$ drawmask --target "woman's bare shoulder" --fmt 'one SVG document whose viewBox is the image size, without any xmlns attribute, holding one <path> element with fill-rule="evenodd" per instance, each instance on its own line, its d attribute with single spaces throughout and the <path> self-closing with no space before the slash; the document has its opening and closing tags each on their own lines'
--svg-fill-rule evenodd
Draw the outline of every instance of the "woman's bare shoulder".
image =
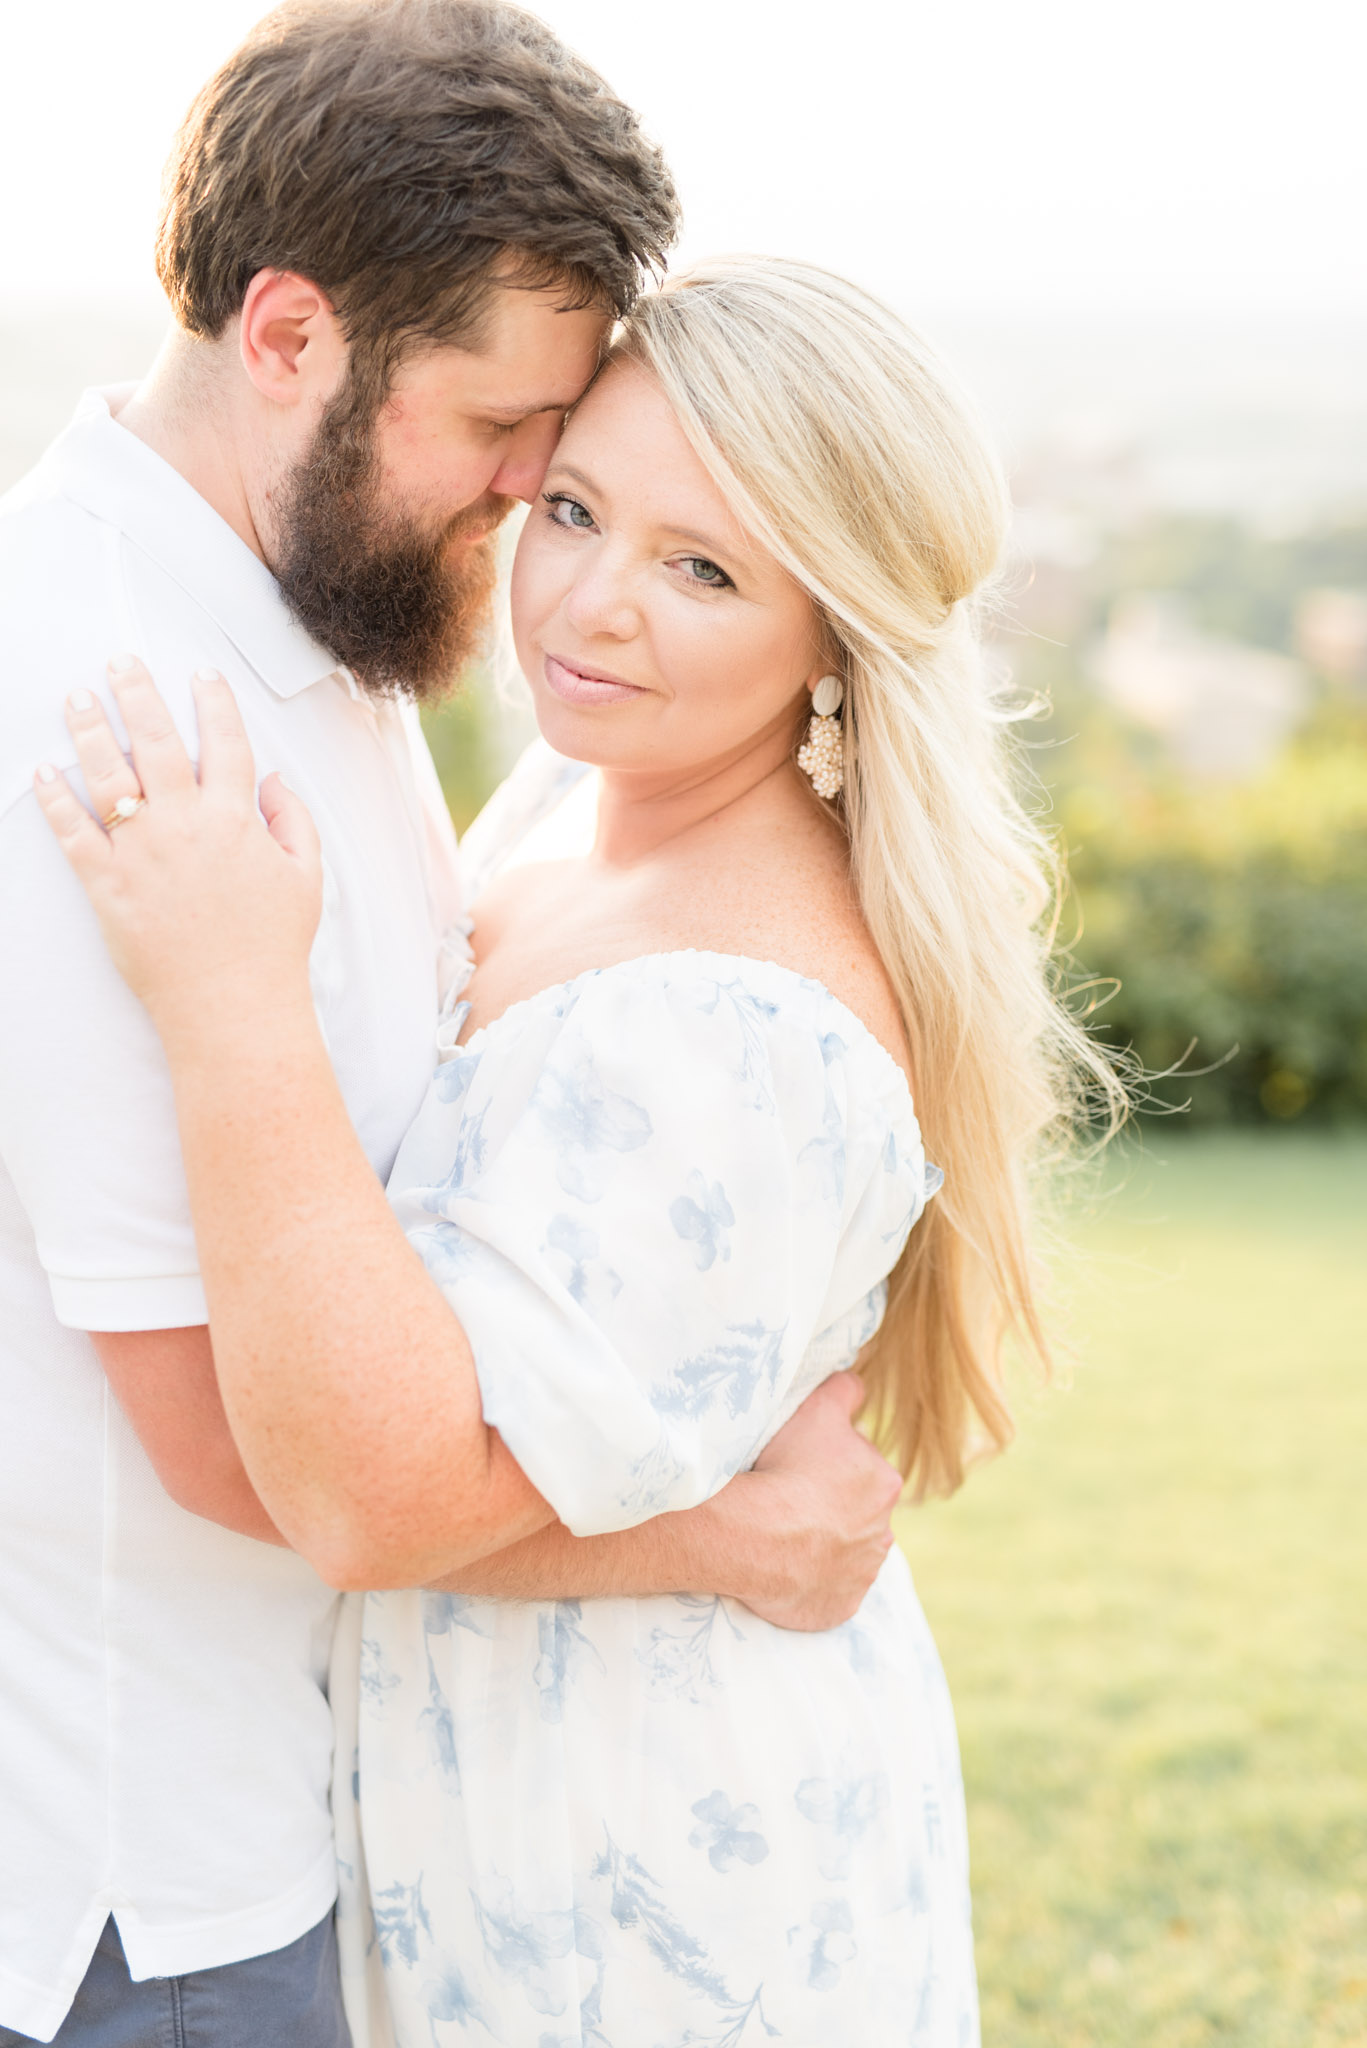
<svg viewBox="0 0 1367 2048">
<path fill-rule="evenodd" d="M 885 968 L 855 902 L 824 901 L 818 898 L 773 921 L 763 956 L 819 982 L 856 1017 L 909 1074 L 910 1059 L 901 1011 Z"/>
<path fill-rule="evenodd" d="M 817 832 L 781 835 L 746 849 L 749 857 L 710 877 L 711 887 L 696 894 L 678 943 L 772 962 L 820 983 L 851 1011 L 904 1069 L 909 1070 L 909 1056 L 900 1008 L 886 969 L 864 921 L 849 874 L 846 844 L 829 826 Z"/>
</svg>

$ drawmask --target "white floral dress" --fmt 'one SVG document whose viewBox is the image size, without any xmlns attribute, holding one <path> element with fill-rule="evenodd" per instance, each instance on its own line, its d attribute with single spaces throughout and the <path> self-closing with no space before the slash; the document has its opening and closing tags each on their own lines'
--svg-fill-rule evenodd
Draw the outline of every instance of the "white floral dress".
<svg viewBox="0 0 1367 2048">
<path fill-rule="evenodd" d="M 409 1591 L 350 1598 L 334 1669 L 343 1971 L 356 2048 L 439 2048 L 466 2040 L 519 2048 L 743 2048 L 768 2039 L 796 2048 L 968 2048 L 978 2040 L 962 1793 L 952 1713 L 939 1661 L 901 1555 L 893 1551 L 855 1620 L 826 1634 L 790 1634 L 711 1594 L 521 1604 Z M 395 1165 L 390 1198 L 470 1336 L 489 1422 L 575 1534 L 620 1530 L 707 1499 L 752 1460 L 812 1387 L 851 1361 L 882 1315 L 885 1279 L 934 1187 L 903 1072 L 857 1018 L 818 983 L 748 958 L 686 951 L 589 972 L 517 1005 L 446 1058 Z M 568 779 L 541 748 L 501 807 L 527 827 L 529 780 L 558 797 Z"/>
</svg>

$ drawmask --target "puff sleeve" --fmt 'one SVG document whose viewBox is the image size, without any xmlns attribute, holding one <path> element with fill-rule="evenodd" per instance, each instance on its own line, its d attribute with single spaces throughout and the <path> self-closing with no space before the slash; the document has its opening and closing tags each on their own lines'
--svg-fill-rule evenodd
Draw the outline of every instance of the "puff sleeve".
<svg viewBox="0 0 1367 2048">
<path fill-rule="evenodd" d="M 671 955 L 595 973 L 519 1005 L 441 1068 L 393 1171 L 390 1200 L 466 1330 L 474 1352 L 486 1417 L 571 1532 L 582 1536 L 620 1529 L 708 1498 L 751 1461 L 778 1423 L 810 1345 L 835 1322 L 861 1309 L 894 1263 L 927 1194 L 927 1173 L 904 1079 L 889 1057 L 825 990 L 784 970 L 703 955 Z"/>
</svg>

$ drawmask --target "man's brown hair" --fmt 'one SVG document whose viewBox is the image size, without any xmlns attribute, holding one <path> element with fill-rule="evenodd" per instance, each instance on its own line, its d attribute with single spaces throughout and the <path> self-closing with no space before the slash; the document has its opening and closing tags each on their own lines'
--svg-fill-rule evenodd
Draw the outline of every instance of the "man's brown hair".
<svg viewBox="0 0 1367 2048">
<path fill-rule="evenodd" d="M 158 274 L 180 323 L 197 336 L 218 337 L 240 310 L 251 278 L 264 267 L 299 272 L 327 294 L 349 339 L 388 369 L 412 343 L 470 342 L 510 256 L 517 283 L 564 289 L 566 306 L 598 305 L 619 316 L 629 309 L 647 271 L 660 268 L 679 221 L 676 195 L 660 151 L 643 137 L 634 114 L 536 18 L 500 0 L 291 0 L 257 26 L 194 101 L 170 158 L 157 251 Z"/>
</svg>

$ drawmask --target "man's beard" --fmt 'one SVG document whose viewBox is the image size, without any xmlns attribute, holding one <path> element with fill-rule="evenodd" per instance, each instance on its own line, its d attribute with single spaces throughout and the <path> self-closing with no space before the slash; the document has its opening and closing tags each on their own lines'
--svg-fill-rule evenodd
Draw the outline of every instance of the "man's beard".
<svg viewBox="0 0 1367 2048">
<path fill-rule="evenodd" d="M 355 392 L 346 392 L 323 414 L 309 451 L 287 477 L 278 498 L 279 541 L 274 571 L 288 606 L 305 628 L 376 694 L 403 693 L 420 700 L 443 694 L 482 649 L 491 623 L 497 575 L 495 531 L 515 501 L 487 495 L 436 529 L 383 503 L 382 471 L 374 446 L 375 407 L 362 419 Z M 488 536 L 452 550 L 452 543 L 471 533 Z"/>
</svg>

